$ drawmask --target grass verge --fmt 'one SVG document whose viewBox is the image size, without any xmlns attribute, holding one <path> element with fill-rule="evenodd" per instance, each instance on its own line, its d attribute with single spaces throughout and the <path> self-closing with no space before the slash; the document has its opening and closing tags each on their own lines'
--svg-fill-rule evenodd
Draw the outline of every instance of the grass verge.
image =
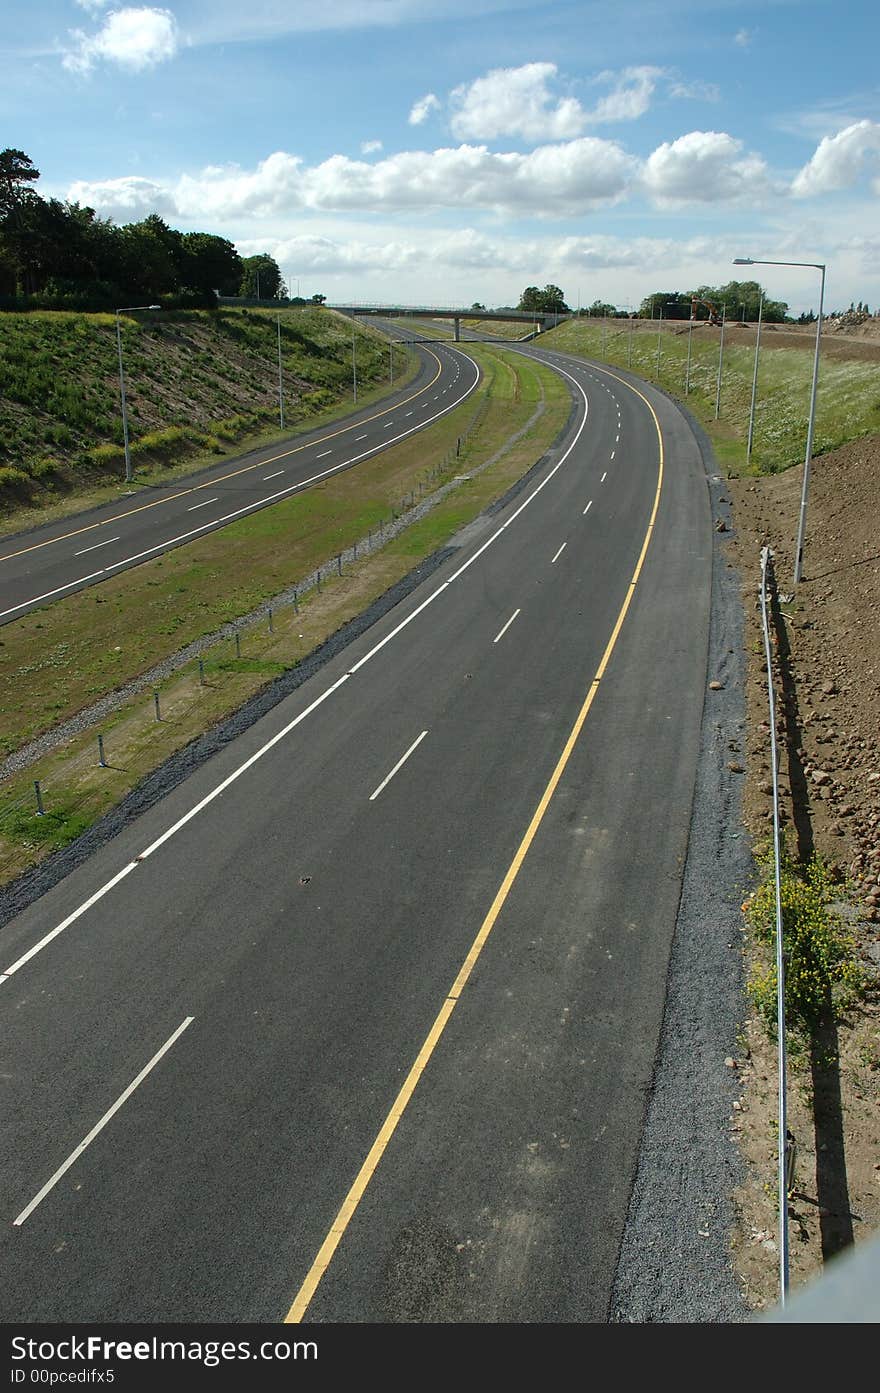
<svg viewBox="0 0 880 1393">
<path fill-rule="evenodd" d="M 201 675 L 196 660 L 160 684 L 160 721 L 151 694 L 133 696 L 101 724 L 107 768 L 98 764 L 97 729 L 86 730 L 26 772 L 7 781 L 0 792 L 0 883 L 5 883 L 102 816 L 166 758 L 233 711 L 278 674 L 292 668 L 517 481 L 554 441 L 568 416 L 571 401 L 558 375 L 516 354 L 482 346 L 475 349 L 484 371 L 481 403 L 472 398 L 436 426 L 324 484 L 85 592 L 26 616 L 3 630 L 4 661 L 0 681 L 0 744 L 8 752 L 187 645 L 277 595 L 341 553 L 401 509 L 401 502 L 429 473 L 439 482 L 461 481 L 422 518 L 375 553 L 327 577 L 319 591 L 272 614 L 240 634 L 240 658 L 233 639 L 225 639 L 204 655 Z M 534 417 L 540 404 L 544 410 L 512 447 L 481 473 L 474 473 Z M 39 779 L 49 824 L 35 809 L 34 779 Z M 473 427 L 458 454 L 455 447 L 470 423 Z"/>
</svg>

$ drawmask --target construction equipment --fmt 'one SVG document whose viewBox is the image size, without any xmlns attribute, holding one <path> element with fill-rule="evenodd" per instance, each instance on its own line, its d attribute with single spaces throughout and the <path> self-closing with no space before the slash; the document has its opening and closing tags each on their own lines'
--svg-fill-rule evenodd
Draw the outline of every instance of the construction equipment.
<svg viewBox="0 0 880 1393">
<path fill-rule="evenodd" d="M 708 323 L 711 325 L 720 325 L 722 321 L 715 305 L 699 297 L 693 296 L 691 300 L 691 321 L 694 322 L 698 320 L 697 309 L 698 304 L 704 305 L 708 311 Z"/>
</svg>

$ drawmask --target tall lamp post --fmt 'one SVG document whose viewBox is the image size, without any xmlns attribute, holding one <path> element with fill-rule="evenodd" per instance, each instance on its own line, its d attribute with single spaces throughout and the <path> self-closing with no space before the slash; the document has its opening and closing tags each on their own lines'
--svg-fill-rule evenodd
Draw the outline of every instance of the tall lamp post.
<svg viewBox="0 0 880 1393">
<path fill-rule="evenodd" d="M 120 308 L 116 310 L 116 330 L 118 353 L 122 421 L 123 425 L 125 468 L 125 482 L 131 482 L 133 477 L 132 470 L 130 452 L 127 407 L 124 376 L 120 315 L 144 310 L 157 311 L 161 309 L 161 305 L 154 304 L 142 306 Z"/>
<path fill-rule="evenodd" d="M 278 373 L 279 410 L 280 416 L 280 429 L 284 431 L 284 408 L 283 385 L 282 358 L 281 331 L 281 317 L 279 311 L 276 316 L 277 322 Z"/>
<path fill-rule="evenodd" d="M 355 321 L 354 316 L 352 319 L 352 361 L 353 383 L 353 403 L 357 404 L 357 381 L 356 358 Z"/>
<path fill-rule="evenodd" d="M 805 456 L 804 470 L 794 570 L 794 584 L 801 581 L 807 506 L 814 431 L 824 299 L 826 264 L 744 258 L 735 258 L 732 264 L 741 265 L 767 264 L 818 269 L 821 274 L 819 309 L 816 334 L 809 417 Z"/>
<path fill-rule="evenodd" d="M 754 426 L 758 373 L 758 366 L 761 332 L 764 293 L 762 289 L 759 304 L 759 312 L 758 316 L 753 375 L 747 445 L 747 458 L 746 462 L 748 467 L 752 450 L 754 433 Z"/>
<path fill-rule="evenodd" d="M 720 339 L 718 367 L 717 372 L 716 395 L 714 419 L 718 420 L 720 413 L 720 404 L 723 362 L 724 339 L 726 315 L 726 303 L 722 308 L 722 315 Z"/>
</svg>

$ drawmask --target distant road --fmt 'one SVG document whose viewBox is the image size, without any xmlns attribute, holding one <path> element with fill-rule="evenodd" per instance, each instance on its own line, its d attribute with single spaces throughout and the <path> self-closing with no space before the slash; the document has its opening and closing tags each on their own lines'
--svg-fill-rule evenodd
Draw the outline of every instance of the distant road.
<svg viewBox="0 0 880 1393">
<path fill-rule="evenodd" d="M 706 672 L 712 522 L 702 462 L 686 420 L 663 394 L 593 364 L 542 353 L 566 378 L 577 406 L 564 436 L 507 504 L 465 526 L 432 576 L 256 724 L 6 926 L 0 934 L 0 1025 L 4 1041 L 0 1151 L 0 1299 L 6 1322 L 206 1320 L 605 1322 L 650 1090 L 687 839 Z"/>
<path fill-rule="evenodd" d="M 401 391 L 328 427 L 298 435 L 292 441 L 223 462 L 186 479 L 147 487 L 92 510 L 34 530 L 0 539 L 0 625 L 33 609 L 100 582 L 276 502 L 355 465 L 437 421 L 467 398 L 477 385 L 480 370 L 467 354 L 450 346 L 431 348 L 414 345 L 422 361 L 416 379 Z"/>
</svg>

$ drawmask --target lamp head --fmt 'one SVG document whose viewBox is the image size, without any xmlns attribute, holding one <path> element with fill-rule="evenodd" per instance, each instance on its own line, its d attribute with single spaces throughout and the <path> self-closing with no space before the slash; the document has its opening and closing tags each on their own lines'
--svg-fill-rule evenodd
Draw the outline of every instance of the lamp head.
<svg viewBox="0 0 880 1393">
<path fill-rule="evenodd" d="M 747 258 L 737 257 L 739 258 L 734 258 L 732 264 L 739 265 L 751 265 L 755 264 L 752 258 Z"/>
</svg>

